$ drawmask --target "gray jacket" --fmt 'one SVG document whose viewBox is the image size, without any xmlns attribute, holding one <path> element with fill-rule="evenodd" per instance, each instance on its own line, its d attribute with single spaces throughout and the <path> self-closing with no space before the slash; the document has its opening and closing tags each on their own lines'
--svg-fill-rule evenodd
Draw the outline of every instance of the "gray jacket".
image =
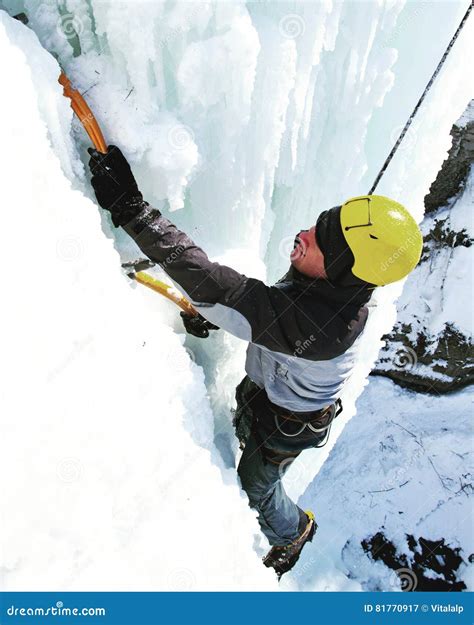
<svg viewBox="0 0 474 625">
<path fill-rule="evenodd" d="M 368 310 L 365 304 L 371 296 L 359 289 L 338 289 L 327 281 L 307 278 L 292 268 L 281 280 L 271 286 L 242 274 L 227 266 L 211 262 L 204 251 L 157 210 L 148 207 L 124 227 L 143 252 L 153 261 L 159 264 L 190 300 L 203 317 L 237 337 L 248 342 L 246 372 L 255 383 L 265 389 L 271 402 L 293 411 L 306 412 L 322 408 L 334 402 L 355 363 L 357 343 L 367 321 Z"/>
</svg>

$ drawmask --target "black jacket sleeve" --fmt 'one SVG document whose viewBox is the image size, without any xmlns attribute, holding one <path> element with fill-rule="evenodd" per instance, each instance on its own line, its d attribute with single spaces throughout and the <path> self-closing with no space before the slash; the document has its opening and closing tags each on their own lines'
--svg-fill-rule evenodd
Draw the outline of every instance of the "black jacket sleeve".
<svg viewBox="0 0 474 625">
<path fill-rule="evenodd" d="M 316 302 L 308 292 L 291 298 L 285 291 L 277 286 L 269 286 L 260 280 L 248 277 L 227 266 L 211 262 L 203 250 L 158 211 L 147 206 L 142 212 L 124 227 L 147 257 L 160 265 L 173 281 L 177 283 L 201 314 L 212 323 L 242 339 L 262 346 L 276 352 L 295 355 L 303 337 L 314 336 L 311 349 L 305 355 L 311 359 L 329 359 L 345 351 L 361 331 L 363 325 L 348 334 L 344 323 L 343 336 L 338 337 L 337 317 L 320 302 Z"/>
<path fill-rule="evenodd" d="M 193 302 L 206 304 L 227 303 L 235 292 L 244 285 L 248 278 L 231 268 L 220 264 L 211 262 L 205 252 L 193 242 L 189 236 L 181 231 L 158 211 L 147 207 L 134 219 L 126 225 L 124 229 L 135 241 L 143 252 L 154 262 L 158 263 L 169 276 L 183 289 Z"/>
</svg>

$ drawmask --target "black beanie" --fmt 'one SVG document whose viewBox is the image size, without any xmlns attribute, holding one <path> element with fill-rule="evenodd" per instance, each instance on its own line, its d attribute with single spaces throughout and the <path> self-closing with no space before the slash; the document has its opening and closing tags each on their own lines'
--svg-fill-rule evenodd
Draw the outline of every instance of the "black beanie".
<svg viewBox="0 0 474 625">
<path fill-rule="evenodd" d="M 354 257 L 347 243 L 342 230 L 340 219 L 341 206 L 337 206 L 321 213 L 318 218 L 316 224 L 316 235 L 317 243 L 324 256 L 324 263 L 327 276 L 330 281 L 336 283 L 345 277 L 354 277 L 351 271 L 354 264 Z"/>
</svg>

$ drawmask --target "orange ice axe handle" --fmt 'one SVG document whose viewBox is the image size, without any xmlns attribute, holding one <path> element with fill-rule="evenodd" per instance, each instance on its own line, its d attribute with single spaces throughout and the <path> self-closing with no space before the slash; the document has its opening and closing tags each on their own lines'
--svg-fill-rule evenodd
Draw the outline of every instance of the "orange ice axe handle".
<svg viewBox="0 0 474 625">
<path fill-rule="evenodd" d="M 183 295 L 178 292 L 175 292 L 173 288 L 169 285 L 151 276 L 145 272 L 141 271 L 134 274 L 129 274 L 129 276 L 141 284 L 162 295 L 163 295 L 176 304 L 187 314 L 192 317 L 198 317 L 198 312 L 194 307 Z"/>
<path fill-rule="evenodd" d="M 64 96 L 68 97 L 71 101 L 71 107 L 81 122 L 91 141 L 97 151 L 103 154 L 107 154 L 107 145 L 101 130 L 91 110 L 82 96 L 78 91 L 72 88 L 70 81 L 67 77 L 62 71 L 59 78 L 59 82 L 63 87 Z"/>
</svg>

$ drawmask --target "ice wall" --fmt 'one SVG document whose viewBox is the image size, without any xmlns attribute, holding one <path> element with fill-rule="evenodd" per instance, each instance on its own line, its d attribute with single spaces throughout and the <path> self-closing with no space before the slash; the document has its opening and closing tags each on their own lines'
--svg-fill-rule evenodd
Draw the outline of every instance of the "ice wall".
<svg viewBox="0 0 474 625">
<path fill-rule="evenodd" d="M 154 311 L 119 273 L 120 257 L 102 231 L 97 206 L 72 187 L 64 173 L 84 174 L 68 133 L 73 114 L 57 83 L 59 66 L 40 45 L 35 34 L 0 11 L 0 51 L 2 84 L 13 86 L 3 92 L 0 104 L 0 134 L 2 138 L 2 221 L 0 251 L 3 269 L 0 335 L 2 350 L 0 425 L 1 556 L 2 590 L 188 590 L 276 588 L 276 579 L 256 558 L 252 543 L 258 525 L 244 498 L 240 496 L 234 473 L 217 466 L 203 446 L 212 447 L 212 417 L 201 370 L 188 356 L 179 337 L 166 325 L 166 304 L 153 298 Z"/>
<path fill-rule="evenodd" d="M 372 180 L 467 7 L 464 2 L 420 3 L 417 10 L 401 1 L 347 2 L 119 2 L 72 0 L 63 3 L 5 0 L 1 4 L 11 12 L 26 10 L 43 46 L 59 58 L 63 67 L 91 104 L 109 141 L 120 145 L 131 162 L 145 196 L 152 204 L 167 200 L 175 222 L 192 235 L 212 257 L 223 259 L 249 275 L 275 280 L 287 269 L 290 243 L 297 228 L 313 223 L 319 212 L 367 190 L 369 171 Z M 424 196 L 449 148 L 449 129 L 469 100 L 468 67 L 468 41 L 473 39 L 469 23 L 379 190 L 404 202 L 421 220 Z M 195 361 L 203 366 L 214 415 L 214 437 L 220 452 L 206 438 L 196 441 L 212 450 L 212 457 L 232 467 L 236 448 L 228 413 L 235 385 L 243 374 L 244 343 L 218 333 L 206 342 L 185 339 Z M 395 319 L 394 300 L 401 288 L 401 284 L 378 293 L 361 354 L 361 363 L 342 397 L 347 410 L 333 429 L 332 444 L 355 411 L 355 404 L 380 346 L 380 336 L 391 328 Z M 288 473 L 288 489 L 298 496 L 321 467 L 330 449 L 329 444 L 323 452 L 307 451 Z M 153 321 L 140 323 L 145 335 L 160 317 L 179 329 L 176 315 L 153 297 L 134 294 L 145 299 Z M 123 259 L 135 257 L 137 250 L 101 216 L 105 235 L 113 237 Z M 88 194 L 86 179 L 61 157 L 63 172 Z M 73 132 L 82 158 L 87 144 L 76 121 Z M 51 121 L 47 125 L 56 155 L 62 152 Z"/>
</svg>

